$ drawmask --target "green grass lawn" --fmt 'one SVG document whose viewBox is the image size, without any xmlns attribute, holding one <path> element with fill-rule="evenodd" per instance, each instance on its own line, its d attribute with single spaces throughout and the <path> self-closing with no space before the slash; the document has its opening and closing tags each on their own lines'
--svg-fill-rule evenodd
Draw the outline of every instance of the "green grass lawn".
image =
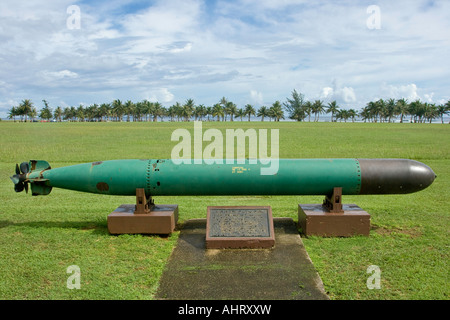
<svg viewBox="0 0 450 320">
<path fill-rule="evenodd" d="M 107 232 L 106 216 L 121 204 L 135 202 L 134 197 L 112 197 L 55 189 L 47 196 L 33 197 L 24 193 L 15 194 L 10 177 L 14 172 L 15 164 L 32 159 L 46 160 L 54 167 L 86 162 L 117 159 L 170 158 L 172 149 L 178 142 L 171 142 L 171 133 L 179 127 L 193 131 L 193 123 L 15 123 L 1 121 L 0 129 L 0 299 L 153 299 L 161 275 L 178 237 L 178 231 L 167 237 L 135 235 L 112 236 Z M 243 122 L 223 123 L 203 123 L 203 129 L 216 128 L 223 130 L 229 128 L 280 129 L 280 158 L 407 158 L 421 161 L 430 166 L 439 178 L 427 189 L 417 194 L 378 196 L 343 196 L 344 203 L 355 203 L 371 214 L 372 229 L 369 237 L 335 238 L 308 237 L 302 240 L 323 281 L 326 290 L 332 299 L 448 299 L 450 291 L 449 280 L 449 221 L 450 213 L 448 195 L 450 188 L 450 126 L 437 124 L 306 123 Z M 194 218 L 205 218 L 207 205 L 271 205 L 275 217 L 290 217 L 297 221 L 297 204 L 302 203 L 322 203 L 322 197 L 255 196 L 249 197 L 156 197 L 156 203 L 175 203 L 179 205 L 179 222 Z M 381 289 L 368 290 L 365 282 L 370 275 L 366 271 L 371 264 L 381 268 Z M 68 289 L 66 285 L 68 277 L 67 268 L 72 265 L 79 266 L 81 273 L 81 289 Z"/>
</svg>

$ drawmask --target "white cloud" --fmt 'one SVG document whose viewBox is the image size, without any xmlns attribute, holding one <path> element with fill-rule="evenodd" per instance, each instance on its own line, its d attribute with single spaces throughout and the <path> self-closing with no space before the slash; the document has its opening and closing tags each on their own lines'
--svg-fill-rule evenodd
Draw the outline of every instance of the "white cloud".
<svg viewBox="0 0 450 320">
<path fill-rule="evenodd" d="M 334 94 L 334 92 L 333 88 L 329 87 L 326 87 L 322 89 L 321 98 L 326 99 L 332 98 Z"/>
<path fill-rule="evenodd" d="M 333 80 L 333 88 L 331 87 L 326 87 L 322 88 L 320 96 L 321 99 L 324 99 L 328 101 L 337 100 L 338 102 L 353 103 L 357 101 L 355 92 L 353 88 L 351 87 L 346 87 L 340 88 L 340 87 L 337 82 L 337 80 Z"/>
<path fill-rule="evenodd" d="M 177 47 L 169 50 L 170 53 L 175 53 L 190 52 L 192 48 L 192 43 L 188 43 L 182 47 Z"/>
<path fill-rule="evenodd" d="M 262 93 L 255 90 L 251 90 L 250 92 L 250 96 L 253 103 L 260 104 L 264 103 L 263 102 L 263 97 Z"/>
<path fill-rule="evenodd" d="M 48 80 L 56 80 L 66 78 L 77 78 L 78 76 L 78 74 L 69 70 L 64 70 L 55 72 L 44 71 L 42 72 L 43 76 Z"/>
<path fill-rule="evenodd" d="M 424 96 L 425 102 L 432 103 L 433 101 L 433 99 L 434 93 L 430 93 L 432 94 L 424 94 Z"/>
<path fill-rule="evenodd" d="M 109 39 L 115 39 L 121 37 L 122 35 L 118 30 L 110 29 L 110 28 L 106 26 L 103 28 L 99 29 L 88 36 L 89 41 L 90 40 Z"/>
<path fill-rule="evenodd" d="M 353 88 L 349 87 L 344 87 L 341 94 L 343 99 L 346 103 L 351 103 L 356 101 L 356 96 Z"/>
<path fill-rule="evenodd" d="M 420 97 L 418 93 L 418 88 L 416 84 L 401 85 L 399 86 L 392 85 L 388 85 L 384 83 L 381 88 L 383 97 L 387 97 L 391 98 L 398 99 L 404 98 L 411 102 L 416 100 L 421 98 Z"/>
<path fill-rule="evenodd" d="M 196 0 L 161 1 L 160 0 L 143 12 L 128 15 L 123 19 L 122 24 L 128 34 L 135 36 L 144 36 L 152 38 L 158 38 L 169 35 L 174 35 L 178 33 L 186 34 L 191 31 L 197 25 L 201 7 L 201 2 Z"/>
<path fill-rule="evenodd" d="M 157 90 L 153 90 L 149 93 L 149 97 L 148 100 L 151 101 L 155 102 L 168 103 L 173 101 L 174 97 L 174 95 L 166 88 L 162 88 Z"/>
</svg>

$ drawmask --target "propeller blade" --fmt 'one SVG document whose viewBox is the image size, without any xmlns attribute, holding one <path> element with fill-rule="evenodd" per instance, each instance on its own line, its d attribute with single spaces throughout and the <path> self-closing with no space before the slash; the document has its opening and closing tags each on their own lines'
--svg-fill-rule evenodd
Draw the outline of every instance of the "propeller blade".
<svg viewBox="0 0 450 320">
<path fill-rule="evenodd" d="M 20 183 L 16 184 L 14 188 L 15 192 L 22 192 L 24 189 L 24 185 L 23 183 Z"/>
<path fill-rule="evenodd" d="M 27 194 L 28 194 L 28 183 L 24 183 L 24 187 Z"/>
<path fill-rule="evenodd" d="M 20 173 L 21 173 L 19 167 L 19 166 L 17 163 L 16 166 L 15 171 L 18 176 Z"/>
<path fill-rule="evenodd" d="M 22 162 L 20 165 L 20 170 L 23 174 L 27 174 L 29 170 L 29 163 L 27 162 Z"/>
<path fill-rule="evenodd" d="M 19 183 L 20 181 L 19 177 L 17 176 L 19 175 L 15 175 L 11 177 L 10 178 L 15 185 Z"/>
</svg>

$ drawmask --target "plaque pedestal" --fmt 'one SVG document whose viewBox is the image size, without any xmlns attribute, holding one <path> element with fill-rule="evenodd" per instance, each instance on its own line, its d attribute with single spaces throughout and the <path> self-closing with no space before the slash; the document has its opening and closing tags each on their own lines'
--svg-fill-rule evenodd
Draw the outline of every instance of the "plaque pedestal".
<svg viewBox="0 0 450 320">
<path fill-rule="evenodd" d="M 206 249 L 230 249 L 245 248 L 249 249 L 262 248 L 270 248 L 274 246 L 275 240 L 272 212 L 270 206 L 215 206 L 207 208 L 206 245 Z"/>
</svg>

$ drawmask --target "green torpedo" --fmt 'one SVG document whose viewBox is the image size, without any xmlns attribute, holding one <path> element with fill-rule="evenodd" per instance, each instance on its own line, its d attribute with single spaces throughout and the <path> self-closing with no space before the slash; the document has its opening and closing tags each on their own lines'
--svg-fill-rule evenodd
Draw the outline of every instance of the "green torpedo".
<svg viewBox="0 0 450 320">
<path fill-rule="evenodd" d="M 420 162 L 404 159 L 277 159 L 277 168 L 268 174 L 263 172 L 268 166 L 267 162 L 259 160 L 188 161 L 188 163 L 179 163 L 170 159 L 159 159 L 151 160 L 130 159 L 120 160 L 101 161 L 56 168 L 51 168 L 48 162 L 40 160 L 33 160 L 16 165 L 16 174 L 11 177 L 16 192 L 27 191 L 30 184 L 32 195 L 48 195 L 54 187 L 84 192 L 110 195 L 131 196 L 136 194 L 136 189 L 143 188 L 147 196 L 194 196 L 249 195 L 330 195 L 335 187 L 342 187 L 342 195 L 397 194 L 413 193 L 424 189 L 431 185 L 436 177 L 432 169 Z"/>
</svg>

